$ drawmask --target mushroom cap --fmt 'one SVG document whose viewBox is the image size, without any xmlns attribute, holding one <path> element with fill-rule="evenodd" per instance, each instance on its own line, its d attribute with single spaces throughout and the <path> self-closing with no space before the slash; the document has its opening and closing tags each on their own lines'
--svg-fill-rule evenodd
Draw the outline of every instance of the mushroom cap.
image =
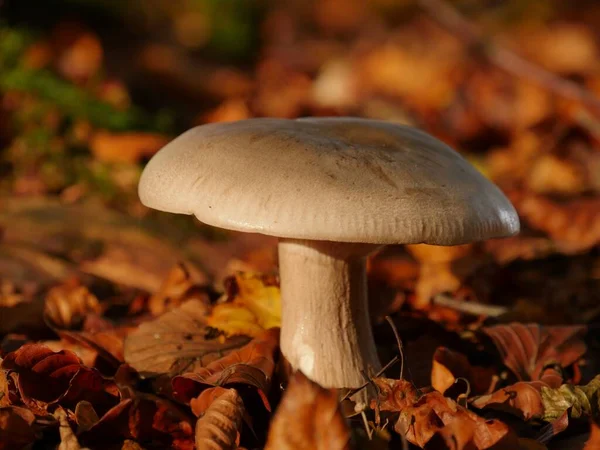
<svg viewBox="0 0 600 450">
<path fill-rule="evenodd" d="M 298 239 L 381 244 L 420 243 L 452 245 L 515 234 L 519 231 L 519 220 L 516 211 L 503 193 L 456 152 L 442 142 L 415 128 L 380 121 L 355 118 L 305 118 L 296 120 L 261 118 L 228 123 L 208 124 L 191 129 L 169 143 L 152 158 L 143 172 L 139 185 L 140 200 L 148 207 L 173 213 L 194 214 L 201 222 L 221 228 Z"/>
</svg>

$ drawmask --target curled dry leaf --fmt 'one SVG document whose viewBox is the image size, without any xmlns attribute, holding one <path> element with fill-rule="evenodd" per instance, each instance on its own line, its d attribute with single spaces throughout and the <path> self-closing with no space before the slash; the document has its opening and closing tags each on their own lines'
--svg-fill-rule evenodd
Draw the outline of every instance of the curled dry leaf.
<svg viewBox="0 0 600 450">
<path fill-rule="evenodd" d="M 196 423 L 195 440 L 197 450 L 232 450 L 236 449 L 239 443 L 239 438 L 243 421 L 244 411 L 244 405 L 241 397 L 234 388 L 221 391 Z"/>
<path fill-rule="evenodd" d="M 35 415 L 27 409 L 14 406 L 0 407 L 0 450 L 17 450 L 28 446 L 40 437 L 34 425 L 35 419 Z"/>
<path fill-rule="evenodd" d="M 544 407 L 541 395 L 541 390 L 545 383 L 538 381 L 530 382 L 518 382 L 508 387 L 499 390 L 491 394 L 481 396 L 474 399 L 471 404 L 477 408 L 485 408 L 487 407 L 501 410 L 514 415 L 524 420 L 541 419 L 544 414 Z"/>
<path fill-rule="evenodd" d="M 205 366 L 211 362 L 222 357 L 229 352 L 246 344 L 249 339 L 242 337 L 235 337 L 228 339 L 206 339 L 210 331 L 205 321 L 210 310 L 205 303 L 194 298 L 184 303 L 179 307 L 166 313 L 154 320 L 141 324 L 138 329 L 127 336 L 124 349 L 125 361 L 139 372 L 141 376 L 156 376 L 167 373 L 176 374 L 186 371 L 192 371 Z"/>
<path fill-rule="evenodd" d="M 565 368 L 573 364 L 586 353 L 586 345 L 583 338 L 587 328 L 583 326 L 550 326 L 546 327 L 535 324 L 528 324 L 512 323 L 505 325 L 500 325 L 482 328 L 483 333 L 490 337 L 501 355 L 503 362 L 514 374 L 520 380 L 539 380 L 546 366 L 555 364 Z M 563 381 L 558 379 L 558 384 L 551 387 L 557 387 Z"/>
<path fill-rule="evenodd" d="M 163 281 L 158 291 L 151 296 L 148 303 L 148 308 L 153 315 L 157 316 L 164 313 L 172 306 L 179 306 L 184 298 L 185 293 L 192 288 L 193 284 L 190 274 L 184 265 L 180 263 L 171 269 L 166 277 Z"/>
<path fill-rule="evenodd" d="M 61 285 L 51 288 L 46 295 L 45 304 L 45 315 L 55 327 L 68 329 L 73 327 L 76 322 L 81 320 L 86 314 L 92 312 L 97 314 L 100 313 L 100 306 L 98 300 L 86 287 L 81 285 L 77 279 L 71 279 Z"/>
<path fill-rule="evenodd" d="M 325 389 L 306 378 L 301 372 L 296 372 L 291 379 L 278 409 L 272 421 L 265 450 L 299 450 L 303 449 L 320 450 L 349 450 L 350 432 L 339 407 L 336 389 Z"/>
<path fill-rule="evenodd" d="M 501 410 L 512 414 L 525 420 L 540 419 L 549 422 L 557 421 L 566 414 L 571 418 L 592 417 L 600 413 L 600 374 L 586 385 L 581 386 L 566 384 L 553 388 L 540 381 L 526 382 L 519 382 L 488 395 L 478 397 L 472 400 L 472 405 L 478 408 L 489 408 Z"/>
<path fill-rule="evenodd" d="M 425 394 L 416 403 L 401 410 L 399 418 L 394 428 L 397 432 L 405 435 L 408 441 L 421 447 L 425 447 L 436 434 L 440 433 L 444 441 L 453 440 L 462 445 L 452 448 L 461 449 L 477 449 L 500 448 L 519 448 L 516 437 L 505 424 L 496 420 L 487 420 L 470 411 L 436 391 Z"/>
<path fill-rule="evenodd" d="M 248 335 L 254 337 L 259 335 L 263 330 L 281 326 L 281 302 L 279 286 L 266 276 L 253 273 L 242 272 L 237 274 L 229 280 L 230 286 L 233 295 L 230 301 L 216 305 L 208 319 L 208 325 L 223 331 L 229 336 L 238 335 Z"/>
<path fill-rule="evenodd" d="M 418 399 L 419 395 L 414 385 L 408 381 L 403 379 L 398 380 L 385 378 L 374 378 L 373 381 L 377 386 L 379 393 L 378 400 L 371 400 L 371 408 L 374 409 L 378 408 L 382 411 L 400 411 L 414 404 Z"/>
<path fill-rule="evenodd" d="M 60 407 L 54 412 L 54 416 L 57 420 L 59 424 L 59 431 L 61 443 L 59 445 L 58 450 L 81 450 L 81 447 L 69 423 L 67 413 Z"/>
<path fill-rule="evenodd" d="M 74 353 L 67 350 L 56 352 L 41 344 L 26 344 L 18 350 L 7 355 L 2 362 L 2 368 L 12 371 L 18 375 L 17 382 L 21 400 L 36 413 L 44 414 L 49 406 L 58 402 L 62 404 L 74 406 L 77 401 L 84 400 L 89 400 L 102 409 L 108 409 L 119 400 L 115 384 L 102 378 L 99 372 L 82 366 L 80 360 Z"/>
<path fill-rule="evenodd" d="M 134 393 L 133 397 L 123 400 L 103 415 L 100 420 L 88 430 L 83 432 L 78 436 L 81 444 L 99 448 L 111 443 L 121 442 L 125 439 L 133 439 L 140 442 L 150 441 L 162 448 L 171 448 L 181 450 L 190 450 L 194 449 L 193 428 L 193 419 L 186 413 L 173 403 L 165 399 L 149 394 Z"/>
<path fill-rule="evenodd" d="M 542 387 L 541 394 L 544 406 L 544 420 L 554 420 L 560 417 L 568 411 L 570 418 L 589 417 L 596 417 L 600 416 L 600 375 L 598 375 L 586 385 L 577 386 L 568 384 L 564 384 L 555 389 L 548 387 Z"/>
<path fill-rule="evenodd" d="M 278 350 L 279 338 L 279 329 L 271 329 L 264 332 L 245 346 L 212 363 L 193 372 L 175 377 L 172 382 L 173 388 L 176 398 L 183 402 L 188 403 L 205 389 L 214 386 L 225 386 L 235 384 L 249 385 L 257 389 L 267 409 L 270 410 L 270 405 L 267 399 L 275 366 L 276 354 Z"/>
<path fill-rule="evenodd" d="M 431 383 L 433 388 L 442 393 L 446 392 L 451 386 L 453 386 L 458 378 L 462 378 L 468 381 L 470 393 L 475 395 L 488 393 L 493 388 L 494 380 L 494 375 L 497 370 L 493 367 L 486 368 L 471 365 L 467 357 L 461 353 L 449 349 L 444 347 L 440 347 L 434 352 L 431 376 Z"/>
</svg>

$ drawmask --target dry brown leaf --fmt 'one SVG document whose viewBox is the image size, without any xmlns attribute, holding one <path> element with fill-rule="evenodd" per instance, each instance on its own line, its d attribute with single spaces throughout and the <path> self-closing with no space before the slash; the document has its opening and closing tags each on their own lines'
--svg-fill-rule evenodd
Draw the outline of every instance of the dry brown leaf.
<svg viewBox="0 0 600 450">
<path fill-rule="evenodd" d="M 600 374 L 587 384 L 578 386 L 567 384 L 563 384 L 556 388 L 552 388 L 546 383 L 540 381 L 524 382 L 519 382 L 488 395 L 474 398 L 471 402 L 476 408 L 490 408 L 504 411 L 526 420 L 538 419 L 557 424 L 564 422 L 562 429 L 555 428 L 554 433 L 561 431 L 568 425 L 568 418 L 596 417 L 600 411 L 600 404 L 598 400 L 600 392 Z"/>
<path fill-rule="evenodd" d="M 138 371 L 143 376 L 155 376 L 168 373 L 175 374 L 207 366 L 211 362 L 222 357 L 229 352 L 246 344 L 249 340 L 244 337 L 235 337 L 228 339 L 217 338 L 207 339 L 210 330 L 207 328 L 206 319 L 209 313 L 209 307 L 202 301 L 194 299 L 184 303 L 179 307 L 166 313 L 154 320 L 141 324 L 138 329 L 127 336 L 124 349 L 125 361 Z"/>
<path fill-rule="evenodd" d="M 93 406 L 90 402 L 85 401 L 81 401 L 77 403 L 74 411 L 75 417 L 78 427 L 78 433 L 89 430 L 90 428 L 100 420 Z"/>
<path fill-rule="evenodd" d="M 4 370 L 0 370 L 0 407 L 19 404 L 18 377 L 16 373 L 10 371 Z"/>
<path fill-rule="evenodd" d="M 573 250 L 578 249 L 584 251 L 600 244 L 600 197 L 584 197 L 562 202 L 556 201 L 536 194 L 525 192 L 510 192 L 509 197 L 523 221 L 532 228 L 546 233 L 555 241 L 567 243 Z"/>
<path fill-rule="evenodd" d="M 72 430 L 68 420 L 67 414 L 63 409 L 59 407 L 53 414 L 57 420 L 59 424 L 59 432 L 61 441 L 58 447 L 58 450 L 81 450 L 82 448 L 79 444 L 77 438 Z"/>
<path fill-rule="evenodd" d="M 461 285 L 463 280 L 477 265 L 476 260 L 473 256 L 473 244 L 453 246 L 439 246 L 423 244 L 405 246 L 409 253 L 421 263 L 419 277 L 415 288 L 416 300 L 415 307 L 426 307 L 435 295 L 446 292 L 455 292 Z"/>
<path fill-rule="evenodd" d="M 325 389 L 306 378 L 301 372 L 296 372 L 292 377 L 277 411 L 271 423 L 267 443 L 264 450 L 348 450 L 350 446 L 350 432 L 339 407 L 336 389 Z"/>
<path fill-rule="evenodd" d="M 148 302 L 148 309 L 155 317 L 162 314 L 172 307 L 179 306 L 184 299 L 184 296 L 194 285 L 189 272 L 184 265 L 180 263 L 171 269 L 166 277 L 163 281 L 158 291 L 151 296 Z"/>
<path fill-rule="evenodd" d="M 424 395 L 412 406 L 408 406 L 400 411 L 400 416 L 394 428 L 397 432 L 405 435 L 408 441 L 421 447 L 425 447 L 436 434 L 440 433 L 444 441 L 453 440 L 461 444 L 455 449 L 473 449 L 504 448 L 519 448 L 517 438 L 504 423 L 494 420 L 487 420 L 466 409 L 450 399 L 444 397 L 439 392 L 435 391 Z"/>
<path fill-rule="evenodd" d="M 15 372 L 18 376 L 17 382 L 21 399 L 32 411 L 43 415 L 49 406 L 57 403 L 74 407 L 77 402 L 83 400 L 89 400 L 100 410 L 106 410 L 118 402 L 118 393 L 113 382 L 104 379 L 97 371 L 84 367 L 78 357 L 73 353 L 67 350 L 55 352 L 40 344 L 26 344 L 14 352 L 9 353 L 2 362 L 2 368 Z"/>
<path fill-rule="evenodd" d="M 408 381 L 403 379 L 398 380 L 385 378 L 374 378 L 373 381 L 376 385 L 378 389 L 379 395 L 377 400 L 372 400 L 370 405 L 372 409 L 378 408 L 382 411 L 400 411 L 407 407 L 412 406 L 418 400 L 419 396 L 414 385 Z"/>
<path fill-rule="evenodd" d="M 519 382 L 490 394 L 477 397 L 470 403 L 477 408 L 493 407 L 512 414 L 524 420 L 539 419 L 544 415 L 544 407 L 541 395 L 541 388 L 547 385 L 540 381 L 534 381 L 530 382 Z"/>
<path fill-rule="evenodd" d="M 35 415 L 28 409 L 12 406 L 0 407 L 0 450 L 17 450 L 28 446 L 40 437 L 34 425 L 35 419 Z"/>
<path fill-rule="evenodd" d="M 125 399 L 103 415 L 100 420 L 88 430 L 81 433 L 78 437 L 81 444 L 99 448 L 114 443 L 121 442 L 125 439 L 133 439 L 141 442 L 151 441 L 163 448 L 170 448 L 180 450 L 193 450 L 194 446 L 193 429 L 193 419 L 185 412 L 172 402 L 154 395 L 134 392 L 132 398 Z"/>
<path fill-rule="evenodd" d="M 545 327 L 535 324 L 528 324 L 513 323 L 505 325 L 500 325 L 482 328 L 482 332 L 491 338 L 499 352 L 504 363 L 514 374 L 520 380 L 540 380 L 546 366 L 556 364 L 564 368 L 569 367 L 582 357 L 586 351 L 586 345 L 583 339 L 587 329 L 585 326 L 551 326 Z M 563 381 L 558 379 L 558 386 Z"/>
<path fill-rule="evenodd" d="M 411 106 L 423 111 L 438 110 L 451 102 L 455 94 L 455 84 L 456 76 L 460 71 L 460 62 L 463 57 L 464 50 L 456 39 L 438 28 L 425 27 L 421 21 L 417 26 L 404 27 L 395 35 L 376 47 L 361 58 L 359 67 L 362 88 L 369 93 L 378 94 L 400 98 Z M 413 38 L 415 32 L 422 38 L 417 42 Z"/>
<path fill-rule="evenodd" d="M 106 163 L 134 163 L 138 161 L 143 157 L 150 157 L 155 153 L 169 141 L 167 137 L 155 134 L 137 132 L 114 134 L 104 131 L 99 131 L 93 135 L 90 141 L 90 149 L 97 160 Z"/>
<path fill-rule="evenodd" d="M 76 279 L 71 279 L 58 286 L 51 288 L 48 292 L 45 299 L 45 314 L 55 327 L 67 329 L 71 328 L 89 312 L 100 313 L 101 308 L 97 298 L 84 286 Z"/>
<path fill-rule="evenodd" d="M 239 438 L 243 421 L 244 413 L 244 405 L 241 397 L 235 389 L 228 389 L 221 392 L 211 403 L 196 423 L 195 440 L 197 450 L 233 450 L 237 448 L 239 444 Z"/>
<path fill-rule="evenodd" d="M 486 368 L 473 366 L 465 355 L 454 351 L 444 347 L 439 347 L 434 354 L 431 376 L 431 386 L 442 394 L 455 384 L 458 378 L 466 379 L 469 384 L 468 388 L 471 395 L 475 395 L 488 393 L 493 387 L 493 377 L 496 372 L 496 368 L 492 367 Z M 461 392 L 465 392 L 465 386 Z"/>
<path fill-rule="evenodd" d="M 189 403 L 193 398 L 198 397 L 203 390 L 213 386 L 226 386 L 232 384 L 239 384 L 248 385 L 256 388 L 266 408 L 270 411 L 270 406 L 267 396 L 269 392 L 277 355 L 279 340 L 279 329 L 271 329 L 264 332 L 245 346 L 230 353 L 226 356 L 192 372 L 174 377 L 172 381 L 173 388 L 176 398 L 185 403 Z"/>
</svg>

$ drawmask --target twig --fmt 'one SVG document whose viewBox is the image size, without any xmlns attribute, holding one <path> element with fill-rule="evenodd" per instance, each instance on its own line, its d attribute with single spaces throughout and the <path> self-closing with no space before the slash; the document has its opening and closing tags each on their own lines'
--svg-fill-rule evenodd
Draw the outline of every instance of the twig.
<svg viewBox="0 0 600 450">
<path fill-rule="evenodd" d="M 498 45 L 491 40 L 485 38 L 481 31 L 455 8 L 443 0 L 418 0 L 419 5 L 434 19 L 472 47 L 482 49 L 488 60 L 499 68 L 514 75 L 527 79 L 540 85 L 552 92 L 562 97 L 578 101 L 598 112 L 600 111 L 600 99 L 593 93 L 578 84 L 555 75 L 546 70 L 540 66 L 525 59 L 512 51 Z"/>
<path fill-rule="evenodd" d="M 403 379 L 404 362 L 403 347 L 398 331 L 390 316 L 385 316 L 385 318 L 388 323 L 392 329 L 394 335 L 396 340 L 401 362 L 401 365 L 399 379 Z"/>
<path fill-rule="evenodd" d="M 352 390 L 348 391 L 342 398 L 339 402 L 342 402 L 368 386 L 371 382 L 370 380 L 369 380 L 361 386 Z M 400 357 L 396 356 L 386 364 L 375 376 L 375 378 L 380 376 L 382 374 L 394 364 L 398 361 Z"/>
<path fill-rule="evenodd" d="M 372 440 L 372 431 L 369 426 L 367 418 L 365 413 L 363 409 L 360 414 L 363 421 L 364 426 L 369 440 Z"/>
<path fill-rule="evenodd" d="M 433 297 L 433 304 L 453 309 L 460 312 L 477 316 L 498 317 L 509 312 L 508 308 L 501 306 L 487 305 L 473 302 L 469 302 L 455 299 L 446 295 L 440 294 Z"/>
</svg>

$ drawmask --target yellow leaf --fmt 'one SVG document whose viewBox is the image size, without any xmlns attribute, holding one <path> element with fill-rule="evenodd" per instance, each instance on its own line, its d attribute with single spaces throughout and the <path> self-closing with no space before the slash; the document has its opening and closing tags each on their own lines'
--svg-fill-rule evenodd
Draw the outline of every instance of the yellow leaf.
<svg viewBox="0 0 600 450">
<path fill-rule="evenodd" d="M 257 274 L 249 273 L 240 273 L 235 276 L 239 289 L 239 295 L 237 300 L 247 307 L 257 318 L 257 322 L 265 329 L 279 327 L 281 322 L 281 305 L 280 290 L 278 286 L 265 286 L 264 282 Z"/>
<path fill-rule="evenodd" d="M 224 332 L 227 336 L 240 335 L 246 335 L 254 337 L 258 335 L 264 330 L 260 325 L 256 323 L 257 319 L 255 315 L 243 306 L 238 305 L 234 303 L 226 303 L 215 306 L 210 316 L 207 320 L 207 324 Z"/>
<path fill-rule="evenodd" d="M 208 325 L 224 332 L 227 336 L 240 335 L 240 334 L 255 337 L 266 329 L 280 327 L 281 319 L 281 303 L 279 286 L 267 285 L 264 278 L 260 274 L 248 272 L 239 272 L 234 278 L 237 288 L 235 297 L 214 307 L 207 321 Z"/>
</svg>

